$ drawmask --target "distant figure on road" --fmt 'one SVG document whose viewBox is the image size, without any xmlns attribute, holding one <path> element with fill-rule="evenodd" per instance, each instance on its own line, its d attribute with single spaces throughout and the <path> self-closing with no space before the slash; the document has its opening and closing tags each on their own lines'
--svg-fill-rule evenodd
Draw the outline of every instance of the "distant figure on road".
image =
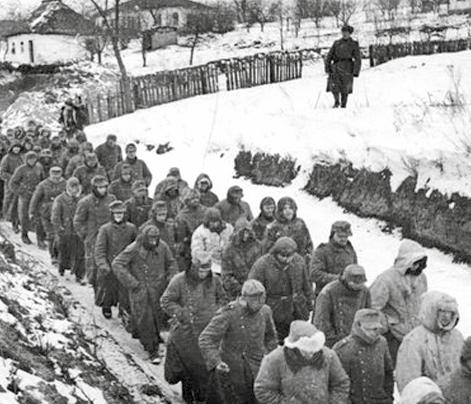
<svg viewBox="0 0 471 404">
<path fill-rule="evenodd" d="M 353 91 L 353 81 L 354 77 L 358 77 L 361 69 L 361 55 L 358 42 L 350 37 L 354 30 L 352 26 L 347 25 L 341 28 L 342 38 L 334 42 L 325 60 L 325 71 L 329 76 L 328 80 L 327 91 L 333 93 L 335 102 L 333 108 L 346 108 L 348 97 Z"/>
</svg>

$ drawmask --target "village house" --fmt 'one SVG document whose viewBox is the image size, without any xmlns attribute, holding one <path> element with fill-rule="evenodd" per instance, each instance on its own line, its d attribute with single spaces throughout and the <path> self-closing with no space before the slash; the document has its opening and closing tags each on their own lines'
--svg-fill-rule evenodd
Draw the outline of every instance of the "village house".
<svg viewBox="0 0 471 404">
<path fill-rule="evenodd" d="M 205 5 L 191 0 L 130 0 L 120 4 L 120 28 L 127 31 L 136 33 L 156 27 L 171 27 L 180 30 L 185 26 L 189 14 L 195 11 L 200 11 L 211 10 L 211 7 Z M 114 9 L 109 9 L 107 13 L 109 19 L 114 21 Z M 103 20 L 101 16 L 96 15 L 96 25 L 103 26 Z"/>
<path fill-rule="evenodd" d="M 462 13 L 466 12 L 470 13 L 471 11 L 471 0 L 450 0 L 449 3 L 449 11 L 452 13 Z"/>
<path fill-rule="evenodd" d="M 41 4 L 32 14 L 26 23 L 16 24 L 10 27 L 9 32 L 3 33 L 6 43 L 6 50 L 2 59 L 15 64 L 49 64 L 86 58 L 89 53 L 85 45 L 86 38 L 93 38 L 97 28 L 94 23 L 64 4 L 61 0 L 42 0 Z"/>
</svg>

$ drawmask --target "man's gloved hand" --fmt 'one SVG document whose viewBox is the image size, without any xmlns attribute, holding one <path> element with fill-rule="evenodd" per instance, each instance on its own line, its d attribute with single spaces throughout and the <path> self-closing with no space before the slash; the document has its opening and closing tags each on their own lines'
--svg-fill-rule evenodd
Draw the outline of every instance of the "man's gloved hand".
<svg viewBox="0 0 471 404">
<path fill-rule="evenodd" d="M 230 372 L 230 368 L 225 362 L 221 361 L 216 367 L 216 371 L 223 373 L 228 373 Z"/>
</svg>

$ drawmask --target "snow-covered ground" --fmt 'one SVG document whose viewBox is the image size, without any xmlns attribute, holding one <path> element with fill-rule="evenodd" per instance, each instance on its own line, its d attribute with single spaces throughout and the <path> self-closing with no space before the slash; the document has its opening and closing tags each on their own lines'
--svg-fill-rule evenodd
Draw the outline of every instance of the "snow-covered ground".
<svg viewBox="0 0 471 404">
<path fill-rule="evenodd" d="M 402 59 L 365 72 L 357 82 L 351 108 L 346 110 L 332 110 L 330 95 L 324 93 L 325 81 L 320 69 L 313 69 L 311 77 L 295 81 L 232 92 L 209 95 L 152 108 L 87 128 L 87 133 L 92 142 L 102 142 L 108 133 L 116 133 L 121 143 L 139 140 L 138 154 L 149 164 L 154 175 L 154 184 L 165 176 L 171 166 L 180 166 L 184 178 L 191 184 L 199 173 L 206 172 L 213 176 L 216 192 L 222 196 L 230 185 L 239 184 L 244 188 L 247 201 L 256 209 L 262 196 L 271 195 L 276 198 L 286 195 L 295 197 L 299 205 L 299 215 L 307 221 L 315 244 L 327 240 L 331 222 L 345 218 L 353 223 L 353 242 L 367 271 L 370 283 L 382 271 L 391 266 L 401 239 L 400 233 L 387 234 L 381 231 L 384 224 L 375 220 L 361 219 L 346 213 L 329 199 L 320 201 L 301 191 L 314 161 L 320 159 L 332 161 L 339 158 L 351 160 L 355 165 L 378 169 L 391 167 L 396 185 L 411 171 L 411 164 L 419 173 L 419 182 L 446 191 L 467 193 L 471 170 L 463 149 L 457 146 L 457 134 L 451 130 L 463 113 L 458 108 L 434 106 L 445 100 L 451 87 L 450 70 L 466 72 L 471 63 L 471 52 L 453 54 Z M 284 189 L 256 186 L 240 179 L 233 179 L 233 159 L 241 147 L 249 149 L 293 155 L 302 165 L 301 174 L 292 185 Z M 470 266 L 454 264 L 452 257 L 429 248 L 430 264 L 427 270 L 431 289 L 441 290 L 456 296 L 463 312 L 459 327 L 465 335 L 471 335 L 471 316 L 464 310 L 470 303 L 468 290 L 471 285 Z M 169 142 L 176 149 L 162 156 L 146 149 L 145 145 Z M 461 89 L 471 90 L 469 79 L 462 75 Z M 438 157 L 445 171 L 435 168 Z M 455 122 L 450 122 L 451 114 L 455 114 Z"/>
</svg>

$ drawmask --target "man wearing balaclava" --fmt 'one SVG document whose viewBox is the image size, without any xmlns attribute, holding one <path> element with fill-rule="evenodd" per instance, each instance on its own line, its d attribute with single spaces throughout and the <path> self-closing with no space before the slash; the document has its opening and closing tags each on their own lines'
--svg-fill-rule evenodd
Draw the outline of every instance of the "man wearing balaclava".
<svg viewBox="0 0 471 404">
<path fill-rule="evenodd" d="M 176 228 L 175 221 L 168 216 L 167 204 L 163 201 L 158 200 L 153 203 L 150 213 L 150 218 L 140 226 L 139 231 L 140 233 L 146 226 L 151 225 L 156 226 L 160 232 L 160 239 L 164 241 L 169 247 L 174 255 L 175 257 L 176 235 Z"/>
<path fill-rule="evenodd" d="M 9 182 L 9 188 L 18 197 L 18 212 L 21 228 L 22 241 L 26 244 L 31 244 L 28 234 L 31 226 L 28 213 L 30 201 L 37 186 L 44 178 L 45 174 L 42 168 L 38 163 L 38 155 L 34 152 L 28 152 L 25 156 L 25 163 L 17 168 L 13 174 Z"/>
<path fill-rule="evenodd" d="M 108 187 L 109 183 L 105 176 L 96 176 L 91 180 L 92 190 L 91 194 L 86 196 L 79 201 L 76 210 L 73 221 L 74 229 L 84 242 L 85 252 L 85 260 L 87 280 L 92 286 L 96 287 L 96 270 L 94 254 L 96 239 L 99 230 L 101 226 L 109 221 L 110 215 L 110 205 L 116 198 L 112 195 L 108 194 Z"/>
<path fill-rule="evenodd" d="M 163 311 L 179 325 L 171 329 L 168 341 L 165 362 L 165 378 L 171 385 L 182 381 L 182 396 L 184 401 L 188 403 L 204 403 L 206 399 L 209 374 L 199 348 L 198 343 L 198 337 L 219 309 L 228 302 L 219 277 L 213 276 L 211 269 L 211 257 L 207 252 L 199 251 L 195 253 L 190 267 L 174 276 L 160 300 Z"/>
<path fill-rule="evenodd" d="M 422 296 L 419 314 L 420 324 L 404 337 L 398 352 L 396 370 L 396 379 L 399 391 L 402 391 L 407 384 L 416 378 L 423 376 L 428 377 L 436 383 L 441 388 L 447 384 L 452 373 L 459 368 L 461 351 L 465 340 L 460 332 L 456 328 L 459 318 L 458 306 L 455 298 L 443 292 L 430 291 Z"/>
<path fill-rule="evenodd" d="M 129 199 L 132 195 L 132 184 L 133 186 L 132 172 L 130 166 L 124 163 L 121 170 L 121 177 L 111 182 L 109 189 L 109 193 L 115 195 L 116 198 L 121 201 L 124 202 Z"/>
<path fill-rule="evenodd" d="M 394 370 L 388 347 L 387 342 L 381 335 L 383 328 L 381 321 L 381 313 L 372 309 L 361 309 L 355 313 L 351 334 L 334 345 L 333 349 L 337 354 L 351 382 L 350 391 L 350 403 L 355 404 L 393 404 L 394 382 L 393 374 Z"/>
<path fill-rule="evenodd" d="M 259 404 L 285 403 L 308 404 L 349 404 L 349 379 L 336 353 L 332 350 L 324 346 L 325 339 L 324 334 L 309 322 L 297 320 L 291 323 L 288 337 L 284 341 L 284 345 L 280 346 L 270 353 L 263 359 L 254 387 L 255 394 Z"/>
<path fill-rule="evenodd" d="M 59 275 L 63 275 L 66 269 L 70 269 L 75 276 L 77 282 L 82 283 L 85 272 L 85 267 L 84 244 L 74 228 L 73 220 L 81 194 L 81 189 L 79 181 L 74 177 L 67 179 L 66 190 L 54 200 L 52 207 L 51 220 L 55 235 L 55 242 L 58 252 Z"/>
<path fill-rule="evenodd" d="M 84 163 L 75 170 L 73 174 L 74 177 L 78 178 L 82 187 L 82 192 L 85 196 L 92 192 L 92 179 L 96 176 L 102 176 L 107 178 L 106 170 L 99 164 L 95 153 L 86 153 L 84 159 Z"/>
<path fill-rule="evenodd" d="M 273 311 L 273 316 L 280 340 L 281 341 L 288 335 L 290 325 L 293 320 L 307 320 L 312 306 L 312 301 L 313 297 L 311 284 L 309 280 L 305 259 L 296 252 L 297 248 L 296 243 L 290 237 L 281 237 L 275 243 L 269 254 L 266 254 L 257 260 L 253 266 L 249 274 L 249 279 L 256 279 L 262 283 L 266 289 L 267 299 L 267 304 Z"/>
<path fill-rule="evenodd" d="M 108 319 L 112 317 L 112 312 L 111 308 L 119 303 L 120 314 L 125 317 L 129 310 L 129 301 L 126 290 L 122 284 L 121 286 L 112 271 L 111 266 L 112 262 L 117 255 L 136 239 L 137 234 L 137 230 L 135 226 L 127 221 L 125 216 L 126 208 L 122 201 L 116 200 L 110 204 L 111 218 L 110 222 L 100 227 L 97 237 L 95 247 L 95 261 L 97 269 L 97 292 L 95 298 L 95 304 L 102 308 L 102 313 L 104 317 Z"/>
<path fill-rule="evenodd" d="M 356 312 L 361 309 L 369 308 L 371 304 L 370 292 L 366 286 L 366 276 L 364 268 L 355 264 L 346 267 L 341 275 L 339 280 L 333 281 L 323 288 L 316 301 L 314 319 L 314 325 L 326 335 L 326 346 L 331 347 L 337 342 L 350 334 L 351 329 Z"/>
<path fill-rule="evenodd" d="M 228 245 L 224 248 L 222 256 L 222 270 L 221 272 L 224 288 L 231 298 L 237 297 L 240 293 L 243 283 L 247 280 L 249 272 L 254 264 L 262 255 L 261 244 L 256 238 L 251 224 L 245 218 L 241 218 L 235 223 L 235 228 Z"/>
<path fill-rule="evenodd" d="M 388 330 L 385 335 L 388 343 L 392 359 L 395 365 L 399 346 L 403 339 L 412 329 L 420 324 L 419 318 L 420 298 L 427 290 L 427 279 L 424 271 L 427 266 L 427 256 L 424 249 L 416 242 L 406 239 L 401 242 L 397 256 L 392 267 L 379 275 L 370 287 L 371 299 L 371 307 L 378 310 L 382 311 L 386 318 Z"/>
<path fill-rule="evenodd" d="M 471 395 L 471 337 L 468 337 L 465 341 L 461 352 L 459 368 L 454 371 L 451 376 L 449 381 L 445 386 L 443 390 L 444 395 L 447 400 L 447 403 L 452 404 L 460 404 L 469 402 Z"/>
<path fill-rule="evenodd" d="M 133 143 L 129 143 L 125 148 L 126 156 L 124 160 L 120 162 L 116 165 L 112 176 L 112 180 L 119 179 L 121 175 L 121 171 L 124 164 L 128 164 L 131 168 L 133 181 L 139 180 L 143 180 L 148 187 L 152 181 L 152 174 L 149 169 L 145 162 L 137 157 L 137 146 Z"/>
<path fill-rule="evenodd" d="M 273 321 L 271 309 L 265 304 L 265 289 L 259 281 L 251 279 L 246 281 L 242 288 L 240 297 L 219 310 L 199 337 L 199 346 L 210 374 L 210 379 L 207 404 L 256 404 L 253 390 L 254 380 L 259 370 L 260 364 L 264 354 L 274 349 L 277 345 L 277 335 Z"/>
<path fill-rule="evenodd" d="M 154 364 L 159 364 L 163 353 L 159 346 L 164 342 L 160 334 L 165 319 L 160 305 L 160 299 L 173 276 L 177 273 L 177 266 L 171 251 L 167 244 L 160 239 L 160 233 L 158 228 L 152 225 L 148 225 L 144 228 L 135 241 L 127 247 L 113 260 L 112 269 L 121 284 L 128 290 L 131 310 L 131 322 L 136 329 L 138 337 L 144 348 L 149 354 L 150 361 Z"/>
<path fill-rule="evenodd" d="M 49 254 L 53 264 L 57 264 L 57 252 L 54 243 L 54 229 L 51 220 L 51 215 L 52 205 L 55 198 L 65 191 L 66 187 L 66 182 L 62 175 L 62 168 L 58 166 L 52 166 L 49 171 L 49 177 L 44 180 L 36 187 L 29 205 L 29 211 L 30 221 L 32 221 L 36 218 L 40 218 L 41 224 L 46 234 L 46 238 L 48 245 Z M 38 240 L 38 247 L 45 247 L 43 240 Z"/>
<path fill-rule="evenodd" d="M 271 197 L 266 197 L 261 200 L 260 207 L 260 214 L 252 222 L 253 229 L 256 237 L 259 241 L 263 240 L 267 226 L 275 221 L 275 217 L 276 205 L 275 200 Z"/>
<path fill-rule="evenodd" d="M 153 204 L 153 200 L 149 196 L 147 187 L 145 186 L 145 182 L 141 180 L 138 180 L 133 183 L 131 190 L 132 192 L 132 197 L 125 201 L 126 209 L 126 216 L 130 222 L 134 224 L 138 229 L 149 219 L 149 215 Z"/>
<path fill-rule="evenodd" d="M 208 207 L 212 207 L 216 205 L 219 201 L 218 196 L 212 191 L 213 185 L 212 181 L 207 174 L 201 173 L 197 178 L 195 182 L 194 188 L 200 192 L 202 205 Z"/>
</svg>

